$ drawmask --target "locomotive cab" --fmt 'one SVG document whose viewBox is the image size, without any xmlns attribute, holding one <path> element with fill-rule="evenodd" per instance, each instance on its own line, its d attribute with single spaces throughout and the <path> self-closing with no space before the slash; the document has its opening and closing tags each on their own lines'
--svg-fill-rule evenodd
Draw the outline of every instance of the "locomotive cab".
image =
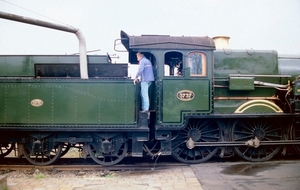
<svg viewBox="0 0 300 190">
<path fill-rule="evenodd" d="M 213 40 L 207 37 L 176 37 L 164 35 L 152 35 L 130 36 L 121 30 L 121 42 L 127 50 L 129 54 L 129 61 L 132 65 L 137 63 L 135 54 L 140 51 L 144 53 L 147 58 L 152 62 L 154 70 L 155 80 L 155 85 L 152 86 L 150 92 L 150 108 L 156 111 L 156 128 L 177 127 L 183 127 L 186 115 L 194 115 L 211 113 L 213 111 L 212 92 L 213 51 L 215 48 Z"/>
</svg>

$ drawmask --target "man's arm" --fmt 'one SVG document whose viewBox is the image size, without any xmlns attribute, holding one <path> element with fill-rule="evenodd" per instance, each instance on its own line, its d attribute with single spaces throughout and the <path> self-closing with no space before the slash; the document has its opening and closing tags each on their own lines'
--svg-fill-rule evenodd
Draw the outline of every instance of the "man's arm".
<svg viewBox="0 0 300 190">
<path fill-rule="evenodd" d="M 142 60 L 141 59 L 138 71 L 135 78 L 137 78 L 141 76 L 143 72 L 144 68 L 144 61 Z"/>
</svg>

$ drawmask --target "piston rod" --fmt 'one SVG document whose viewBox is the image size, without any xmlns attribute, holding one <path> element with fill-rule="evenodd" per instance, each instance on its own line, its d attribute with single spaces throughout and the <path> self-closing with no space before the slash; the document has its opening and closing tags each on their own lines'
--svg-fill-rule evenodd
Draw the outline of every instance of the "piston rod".
<svg viewBox="0 0 300 190">
<path fill-rule="evenodd" d="M 190 149 L 191 149 L 195 147 L 215 146 L 219 146 L 223 147 L 226 146 L 249 146 L 256 147 L 269 145 L 291 145 L 300 144 L 300 140 L 287 140 L 269 141 L 261 141 L 257 142 L 257 140 L 255 145 L 255 139 L 252 139 L 248 141 L 242 142 L 244 141 L 232 141 L 214 142 L 194 142 L 190 137 L 190 139 L 186 141 L 186 146 Z M 253 145 L 252 145 L 248 143 L 253 141 L 254 143 Z"/>
</svg>

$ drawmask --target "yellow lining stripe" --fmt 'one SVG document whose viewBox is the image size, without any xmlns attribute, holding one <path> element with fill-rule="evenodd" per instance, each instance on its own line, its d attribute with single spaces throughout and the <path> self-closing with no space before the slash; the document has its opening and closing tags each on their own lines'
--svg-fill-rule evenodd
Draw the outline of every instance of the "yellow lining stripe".
<svg viewBox="0 0 300 190">
<path fill-rule="evenodd" d="M 252 100 L 250 101 L 249 101 L 245 103 L 238 107 L 234 113 L 242 113 L 248 109 L 252 107 L 258 106 L 267 107 L 271 109 L 272 110 L 277 113 L 281 113 L 283 112 L 280 107 L 278 107 L 275 103 L 265 100 Z"/>
</svg>

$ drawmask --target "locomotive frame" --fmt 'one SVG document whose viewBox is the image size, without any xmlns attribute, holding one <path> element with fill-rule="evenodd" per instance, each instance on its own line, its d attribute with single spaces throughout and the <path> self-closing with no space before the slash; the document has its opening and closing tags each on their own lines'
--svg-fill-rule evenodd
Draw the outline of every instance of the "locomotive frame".
<svg viewBox="0 0 300 190">
<path fill-rule="evenodd" d="M 121 39 L 115 41 L 115 50 L 118 50 L 117 42 L 121 41 L 128 53 L 129 63 L 136 64 L 135 54 L 142 51 L 154 66 L 155 81 L 150 88 L 150 110 L 147 114 L 140 112 L 139 85 L 134 86 L 131 79 L 127 77 L 127 64 L 112 64 L 109 55 L 87 56 L 84 50 L 78 55 L 28 55 L 0 56 L 0 86 L 1 94 L 0 129 L 1 157 L 6 157 L 16 146 L 20 157 L 24 156 L 30 163 L 37 165 L 48 165 L 53 163 L 68 151 L 69 147 L 80 144 L 85 158 L 89 156 L 98 164 L 107 165 L 117 164 L 126 156 L 136 157 L 166 155 L 171 155 L 179 161 L 192 164 L 204 162 L 216 155 L 223 156 L 235 154 L 249 161 L 265 161 L 270 159 L 282 149 L 282 153 L 286 153 L 286 147 L 291 145 L 295 147 L 296 152 L 300 152 L 300 96 L 299 59 L 285 58 L 279 59 L 276 51 L 232 50 L 228 49 L 216 50 L 214 40 L 208 37 L 181 37 L 154 35 L 131 36 L 121 31 Z M 5 14 L 1 12 L 0 17 L 75 33 L 82 40 L 83 36 L 74 28 L 59 26 L 14 15 Z M 293 60 L 294 67 L 290 69 L 284 64 Z M 80 50 L 85 48 L 81 41 Z"/>
</svg>

